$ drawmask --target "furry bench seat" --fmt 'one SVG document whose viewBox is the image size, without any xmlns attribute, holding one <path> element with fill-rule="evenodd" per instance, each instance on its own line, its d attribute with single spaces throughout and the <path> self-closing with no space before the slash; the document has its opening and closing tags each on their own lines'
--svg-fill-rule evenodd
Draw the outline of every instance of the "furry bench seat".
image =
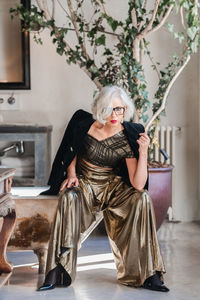
<svg viewBox="0 0 200 300">
<path fill-rule="evenodd" d="M 58 198 L 57 196 L 42 196 L 13 196 L 12 198 L 15 203 L 16 217 L 17 215 L 15 227 L 8 244 L 7 249 L 8 251 L 25 250 L 33 250 L 36 255 L 37 255 L 39 263 L 39 273 L 45 273 L 45 265 L 49 239 L 51 227 L 51 223 L 53 219 L 56 210 Z"/>
<path fill-rule="evenodd" d="M 15 227 L 8 244 L 7 251 L 26 250 L 33 250 L 36 255 L 37 255 L 39 263 L 39 273 L 41 274 L 45 272 L 46 257 L 47 255 L 49 237 L 50 237 L 51 226 L 57 206 L 58 200 L 58 196 L 40 195 L 36 196 L 14 196 L 12 197 L 15 202 L 16 215 L 17 217 Z M 96 214 L 96 220 L 81 237 L 81 243 L 85 240 L 101 221 L 103 217 L 102 213 Z"/>
</svg>

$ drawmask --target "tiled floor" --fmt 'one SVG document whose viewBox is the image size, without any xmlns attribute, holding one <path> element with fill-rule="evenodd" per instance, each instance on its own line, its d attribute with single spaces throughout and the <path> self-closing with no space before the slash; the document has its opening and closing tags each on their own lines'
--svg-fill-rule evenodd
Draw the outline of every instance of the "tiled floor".
<svg viewBox="0 0 200 300">
<path fill-rule="evenodd" d="M 200 299 L 200 223 L 196 222 L 191 223 L 164 223 L 158 232 L 159 240 L 161 247 L 167 272 L 164 277 L 165 283 L 170 289 L 170 293 L 164 293 L 151 291 L 140 288 L 132 288 L 120 285 L 116 280 L 116 272 L 112 256 L 107 238 L 103 236 L 91 236 L 83 245 L 79 253 L 78 270 L 76 280 L 73 285 L 68 288 L 59 288 L 46 292 L 40 292 L 36 291 L 37 287 L 43 283 L 43 276 L 37 274 L 37 265 L 27 265 L 37 263 L 37 258 L 31 251 L 8 253 L 8 259 L 16 265 L 9 284 L 0 289 L 0 300 L 46 299 L 50 300 L 54 299 L 83 300 L 128 300 L 132 299 L 139 300 L 143 299 L 154 300 L 166 299 L 175 300 L 195 300 Z"/>
</svg>

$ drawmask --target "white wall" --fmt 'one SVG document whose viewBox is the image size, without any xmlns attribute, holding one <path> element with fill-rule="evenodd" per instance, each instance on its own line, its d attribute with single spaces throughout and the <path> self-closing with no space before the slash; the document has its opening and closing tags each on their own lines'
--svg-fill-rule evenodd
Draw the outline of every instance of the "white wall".
<svg viewBox="0 0 200 300">
<path fill-rule="evenodd" d="M 172 89 L 167 109 L 167 118 L 162 120 L 164 124 L 173 124 L 176 126 L 181 127 L 181 132 L 177 134 L 176 143 L 176 164 L 174 172 L 175 184 L 173 187 L 174 196 L 175 198 L 173 202 L 174 206 L 174 214 L 176 219 L 183 220 L 196 220 L 200 218 L 199 197 L 199 134 L 199 104 L 198 89 L 199 91 L 198 78 L 199 74 L 198 65 L 199 60 L 197 55 L 191 59 L 190 64 L 186 67 L 185 72 L 181 75 L 173 89 Z"/>
<path fill-rule="evenodd" d="M 38 45 L 31 39 L 31 91 L 14 91 L 20 102 L 20 111 L 4 111 L 3 114 L 4 123 L 11 122 L 23 122 L 53 125 L 52 144 L 52 161 L 54 157 L 64 132 L 66 126 L 72 114 L 79 108 L 90 110 L 90 106 L 92 101 L 92 97 L 95 86 L 85 74 L 76 65 L 68 66 L 64 58 L 57 54 L 49 36 L 49 32 L 46 30 L 41 33 L 44 44 L 43 46 Z M 200 131 L 199 116 L 200 113 L 198 92 L 199 88 L 199 56 L 195 55 L 183 73 L 177 81 L 170 94 L 167 109 L 167 118 L 162 118 L 162 123 L 180 126 L 183 131 L 177 136 L 176 169 L 174 173 L 176 183 L 174 187 L 174 192 L 175 198 L 173 202 L 175 219 L 186 221 L 195 220 L 200 218 L 199 192 L 199 171 L 200 167 L 199 158 L 200 158 L 199 151 Z M 162 33 L 158 35 L 150 37 L 154 43 L 153 49 L 157 61 L 161 58 L 162 63 L 167 62 L 169 53 L 173 53 L 172 49 L 173 41 L 169 43 Z M 145 66 L 146 72 L 149 77 L 148 81 L 151 97 L 157 82 L 156 75 L 152 75 L 150 71 L 150 63 L 146 60 Z M 125 12 L 126 10 L 121 1 L 119 2 L 121 7 L 120 14 Z M 0 92 L 0 96 L 8 95 L 8 91 Z M 110 0 L 108 10 L 112 6 Z"/>
<path fill-rule="evenodd" d="M 83 72 L 80 71 L 78 67 L 74 66 L 69 67 L 65 61 L 65 58 L 60 56 L 56 53 L 55 48 L 50 39 L 48 31 L 46 31 L 41 34 L 44 42 L 43 46 L 38 45 L 31 39 L 31 91 L 15 91 L 15 95 L 20 99 L 20 111 L 4 111 L 3 114 L 4 122 L 30 122 L 42 124 L 53 124 L 52 147 L 52 158 L 54 157 L 56 150 L 70 117 L 74 111 L 81 107 L 85 109 L 89 109 L 92 98 L 93 90 L 94 86 Z M 1 95 L 7 95 L 6 91 L 1 93 Z"/>
<path fill-rule="evenodd" d="M 199 154 L 197 161 L 198 169 L 199 169 L 198 176 L 198 195 L 197 199 L 198 203 L 198 219 L 200 219 L 200 146 L 199 148 L 200 142 L 200 95 L 199 91 L 200 87 L 200 53 L 199 51 L 198 58 L 198 81 L 197 85 L 198 93 L 198 100 L 199 106 L 197 110 L 198 112 L 198 129 L 197 146 L 197 151 Z"/>
</svg>

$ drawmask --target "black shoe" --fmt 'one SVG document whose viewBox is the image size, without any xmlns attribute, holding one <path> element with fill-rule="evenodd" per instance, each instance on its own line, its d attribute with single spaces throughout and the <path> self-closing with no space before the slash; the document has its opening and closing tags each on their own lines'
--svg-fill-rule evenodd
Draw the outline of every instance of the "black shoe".
<svg viewBox="0 0 200 300">
<path fill-rule="evenodd" d="M 56 284 L 44 284 L 40 287 L 39 287 L 38 291 L 42 291 L 54 289 L 56 286 Z"/>
<path fill-rule="evenodd" d="M 59 189 L 54 189 L 50 188 L 50 189 L 44 191 L 39 194 L 40 195 L 58 195 L 59 193 Z"/>
<path fill-rule="evenodd" d="M 146 289 L 154 290 L 155 291 L 166 292 L 170 291 L 164 284 L 162 285 L 157 285 L 149 283 L 145 284 L 143 284 L 142 287 Z"/>
<path fill-rule="evenodd" d="M 71 285 L 72 281 L 72 280 L 70 276 L 66 270 L 63 272 L 63 286 L 66 286 L 67 287 Z"/>
<path fill-rule="evenodd" d="M 67 287 L 71 285 L 72 281 L 72 280 L 69 274 L 68 273 L 60 263 L 59 266 L 61 274 L 61 277 L 60 284 L 57 285 L 62 286 L 63 286 Z"/>
<path fill-rule="evenodd" d="M 40 291 L 53 289 L 57 286 L 56 285 L 60 284 L 61 278 L 61 274 L 59 266 L 57 265 L 54 269 L 50 270 L 45 278 L 45 282 L 44 283 L 38 290 Z"/>
<path fill-rule="evenodd" d="M 169 290 L 163 283 L 163 281 L 161 279 L 161 273 L 156 271 L 156 274 L 153 275 L 147 278 L 142 286 L 143 288 L 152 290 L 164 292 L 168 292 Z"/>
<path fill-rule="evenodd" d="M 55 268 L 48 272 L 47 276 L 46 276 L 44 284 L 37 290 L 41 291 L 54 289 L 57 286 L 66 286 L 66 287 L 70 285 L 72 281 L 70 276 L 68 273 L 61 264 L 58 264 Z"/>
</svg>

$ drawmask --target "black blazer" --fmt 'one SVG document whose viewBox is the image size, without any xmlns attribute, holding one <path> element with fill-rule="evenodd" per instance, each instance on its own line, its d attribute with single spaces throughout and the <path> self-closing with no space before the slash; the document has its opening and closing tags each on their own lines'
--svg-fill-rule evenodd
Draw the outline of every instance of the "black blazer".
<svg viewBox="0 0 200 300">
<path fill-rule="evenodd" d="M 58 195 L 60 187 L 62 183 L 66 178 L 67 173 L 67 169 L 73 159 L 79 151 L 82 145 L 85 136 L 91 126 L 95 120 L 93 119 L 91 114 L 83 110 L 79 110 L 74 113 L 66 129 L 62 140 L 54 160 L 48 183 L 50 185 L 50 189 L 40 194 L 53 195 Z M 139 157 L 139 150 L 138 152 L 139 144 L 135 141 L 140 137 L 138 133 L 144 132 L 144 127 L 142 124 L 129 122 L 123 122 L 124 132 L 134 153 L 137 161 Z M 125 160 L 124 158 L 114 171 L 117 175 L 122 176 L 123 180 L 130 186 L 131 186 L 129 179 L 128 171 Z M 148 178 L 144 188 L 148 190 Z"/>
</svg>

